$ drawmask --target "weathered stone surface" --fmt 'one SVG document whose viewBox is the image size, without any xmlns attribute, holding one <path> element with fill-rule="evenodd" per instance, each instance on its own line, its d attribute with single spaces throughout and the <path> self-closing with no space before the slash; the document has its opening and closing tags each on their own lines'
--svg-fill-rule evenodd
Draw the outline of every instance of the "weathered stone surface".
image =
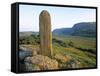
<svg viewBox="0 0 100 76">
<path fill-rule="evenodd" d="M 33 53 L 32 50 L 22 46 L 20 46 L 19 51 L 19 60 L 24 60 L 25 57 L 29 57 L 30 55 L 30 57 L 34 55 L 31 54 Z"/>
<path fill-rule="evenodd" d="M 52 69 L 50 70 L 54 69 L 58 69 L 58 62 L 57 61 L 46 56 L 41 55 L 37 55 L 32 57 L 27 57 L 25 60 L 25 62 L 27 62 L 38 65 L 41 70 L 49 70 Z"/>
<path fill-rule="evenodd" d="M 71 60 L 71 57 L 69 56 L 64 55 L 60 54 L 56 54 L 54 57 L 55 59 L 63 63 L 65 63 Z"/>
<path fill-rule="evenodd" d="M 73 60 L 69 60 L 71 61 L 67 63 L 68 68 L 79 68 L 80 66 L 80 62 L 76 60 L 72 59 Z"/>
<path fill-rule="evenodd" d="M 33 64 L 29 62 L 25 62 L 25 71 L 33 71 L 40 70 L 39 66 Z"/>
<path fill-rule="evenodd" d="M 44 10 L 40 13 L 39 19 L 40 33 L 40 44 L 41 54 L 47 56 L 51 57 L 53 55 L 52 46 L 52 39 L 51 26 L 51 22 L 50 13 L 49 15 L 48 11 Z"/>
<path fill-rule="evenodd" d="M 40 48 L 38 47 L 34 47 L 31 45 L 21 45 L 19 49 L 20 49 L 19 52 L 19 59 L 21 59 L 21 60 L 25 58 L 26 57 L 28 57 L 39 54 Z"/>
</svg>

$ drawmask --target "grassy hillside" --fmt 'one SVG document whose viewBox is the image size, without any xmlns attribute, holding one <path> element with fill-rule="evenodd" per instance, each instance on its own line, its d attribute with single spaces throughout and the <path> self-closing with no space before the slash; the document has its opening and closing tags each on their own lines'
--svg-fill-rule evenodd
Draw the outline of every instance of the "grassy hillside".
<svg viewBox="0 0 100 76">
<path fill-rule="evenodd" d="M 65 35 L 63 36 L 53 35 L 52 43 L 53 45 L 53 49 L 54 55 L 53 59 L 56 59 L 59 63 L 59 69 L 63 69 L 74 68 L 83 68 L 92 67 L 96 67 L 96 38 L 85 37 L 75 36 L 67 36 L 69 35 L 65 36 Z M 29 35 L 31 36 L 24 37 L 20 37 L 19 40 L 20 45 L 26 45 L 28 48 L 28 45 L 31 45 L 31 48 L 39 48 L 40 43 L 39 36 L 40 35 Z"/>
<path fill-rule="evenodd" d="M 61 46 L 61 42 L 58 44 L 57 43 L 57 42 L 53 44 L 53 49 L 56 55 L 56 53 L 61 53 L 68 56 L 72 56 L 70 57 L 74 60 L 72 61 L 76 61 L 80 63 L 81 64 L 77 64 L 79 68 L 90 67 L 95 67 L 96 65 L 96 42 L 95 38 L 80 37 L 78 36 L 54 36 L 52 37 L 60 41 L 64 42 L 64 44 L 67 46 Z"/>
</svg>

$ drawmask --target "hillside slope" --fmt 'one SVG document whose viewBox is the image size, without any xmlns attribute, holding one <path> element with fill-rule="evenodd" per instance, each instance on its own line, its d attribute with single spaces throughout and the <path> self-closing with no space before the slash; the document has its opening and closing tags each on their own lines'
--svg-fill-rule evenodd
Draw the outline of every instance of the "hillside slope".
<svg viewBox="0 0 100 76">
<path fill-rule="evenodd" d="M 82 36 L 95 37 L 96 35 L 96 23 L 94 22 L 83 22 L 75 24 L 72 28 L 66 28 L 56 29 L 53 31 L 53 35 L 67 35 L 78 36 Z"/>
</svg>

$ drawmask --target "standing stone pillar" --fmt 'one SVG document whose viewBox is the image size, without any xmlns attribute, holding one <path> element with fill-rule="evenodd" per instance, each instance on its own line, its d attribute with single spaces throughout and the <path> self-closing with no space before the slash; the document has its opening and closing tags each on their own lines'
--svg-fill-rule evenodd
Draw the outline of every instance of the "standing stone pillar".
<svg viewBox="0 0 100 76">
<path fill-rule="evenodd" d="M 52 57 L 53 52 L 52 49 L 52 37 L 51 26 L 51 22 L 50 13 L 49 15 L 48 11 L 44 10 L 40 13 L 39 20 L 40 34 L 40 50 L 41 54 L 47 56 Z"/>
</svg>

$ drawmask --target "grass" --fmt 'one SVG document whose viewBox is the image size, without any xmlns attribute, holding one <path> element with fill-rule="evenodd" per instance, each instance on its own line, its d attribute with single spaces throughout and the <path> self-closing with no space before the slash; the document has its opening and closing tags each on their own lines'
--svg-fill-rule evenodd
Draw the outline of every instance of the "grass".
<svg viewBox="0 0 100 76">
<path fill-rule="evenodd" d="M 96 65 L 96 49 L 95 45 L 96 47 L 96 42 L 95 38 L 80 37 L 76 36 L 59 36 L 61 37 L 57 36 L 54 36 L 52 37 L 58 40 L 62 41 L 66 43 L 67 46 L 70 41 L 73 42 L 73 46 L 65 47 L 61 46 L 60 44 L 58 45 L 59 44 L 55 44 L 54 43 L 53 48 L 55 55 L 56 53 L 60 53 L 71 56 L 73 60 L 80 62 L 79 68 L 91 67 L 95 67 Z"/>
<path fill-rule="evenodd" d="M 55 54 L 59 54 L 59 53 L 64 55 L 69 56 L 72 58 L 70 62 L 62 63 L 60 64 L 64 65 L 63 68 L 73 68 L 71 67 L 66 67 L 69 65 L 73 63 L 73 62 L 78 65 L 78 68 L 93 67 L 97 66 L 96 65 L 96 38 L 85 37 L 75 36 L 53 36 L 53 40 L 51 41 L 53 41 L 52 46 L 53 44 L 52 48 L 53 46 L 53 52 L 55 56 Z M 27 46 L 27 47 L 38 48 L 39 48 L 40 44 L 39 39 L 39 37 L 35 36 L 29 36 L 31 37 L 26 37 L 26 39 L 24 38 L 22 38 L 20 42 L 23 46 L 23 44 Z M 79 64 L 76 63 L 78 62 Z M 29 46 L 30 45 L 32 46 Z"/>
<path fill-rule="evenodd" d="M 61 40 L 67 43 L 71 41 L 73 42 L 75 46 L 82 47 L 88 47 L 89 48 L 94 47 L 95 49 L 96 45 L 96 39 L 94 38 L 87 37 L 73 36 L 53 36 L 53 38 L 55 38 L 59 40 Z"/>
</svg>

